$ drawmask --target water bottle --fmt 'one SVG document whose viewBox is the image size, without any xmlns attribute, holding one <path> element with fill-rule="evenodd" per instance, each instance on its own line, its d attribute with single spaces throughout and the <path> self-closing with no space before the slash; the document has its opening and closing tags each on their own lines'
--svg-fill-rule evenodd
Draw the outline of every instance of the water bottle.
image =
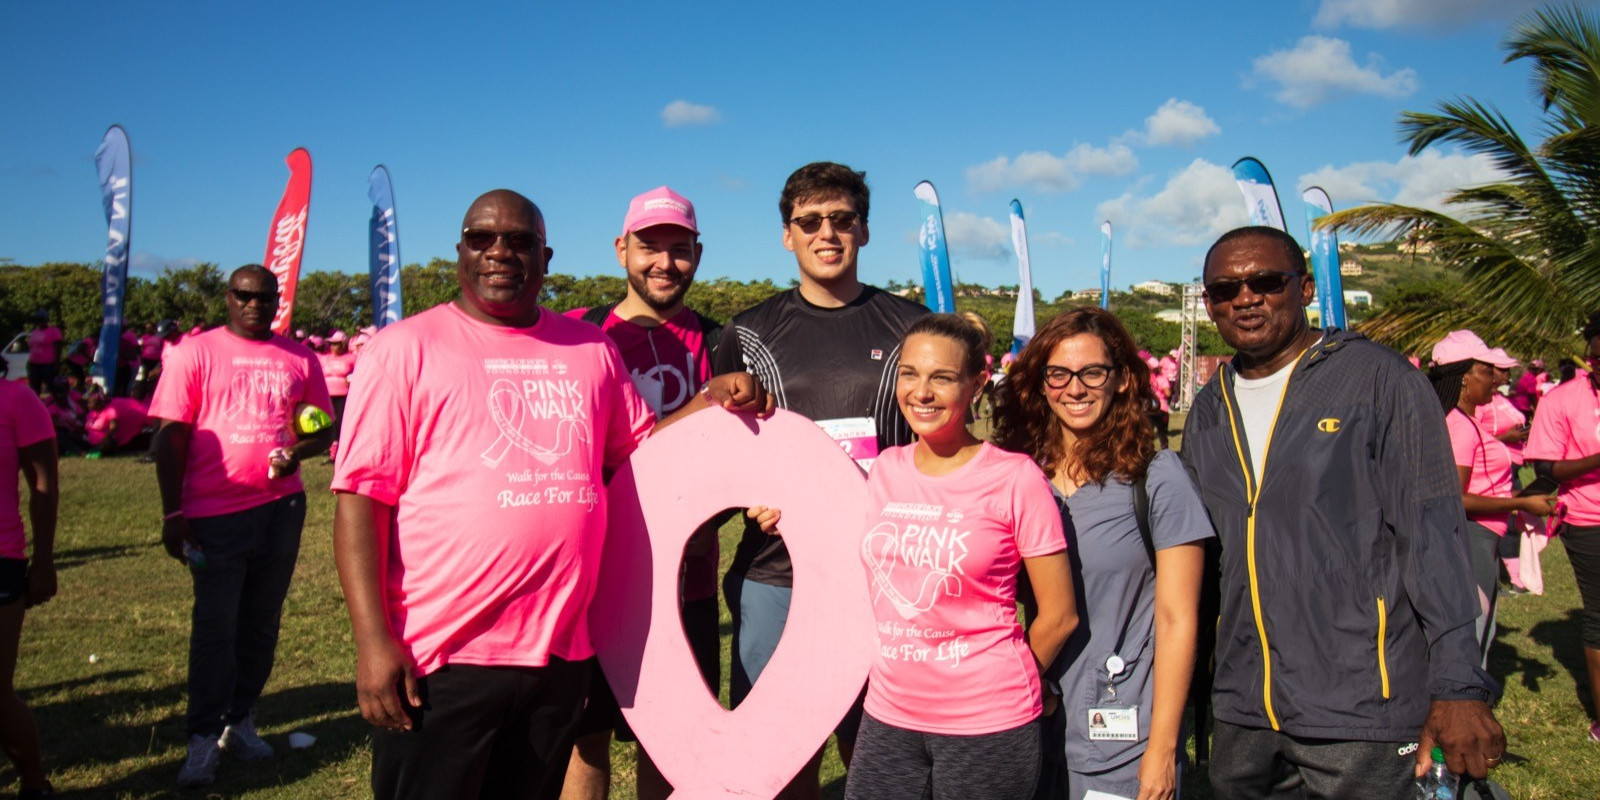
<svg viewBox="0 0 1600 800">
<path fill-rule="evenodd" d="M 1433 763 L 1426 773 L 1417 782 L 1417 800 L 1454 800 L 1457 796 L 1459 777 L 1449 772 L 1441 748 L 1433 747 L 1431 753 Z"/>
<path fill-rule="evenodd" d="M 203 551 L 197 546 L 192 544 L 186 540 L 182 546 L 182 552 L 190 567 L 197 570 L 204 570 L 207 563 Z"/>
</svg>

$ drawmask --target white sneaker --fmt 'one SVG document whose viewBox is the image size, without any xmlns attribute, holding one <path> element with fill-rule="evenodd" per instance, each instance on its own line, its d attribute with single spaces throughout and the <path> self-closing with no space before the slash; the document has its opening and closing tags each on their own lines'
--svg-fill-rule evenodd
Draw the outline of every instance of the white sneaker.
<svg viewBox="0 0 1600 800">
<path fill-rule="evenodd" d="M 270 758 L 275 755 L 274 749 L 259 736 L 254 724 L 254 716 L 253 711 L 249 716 L 226 727 L 221 737 L 219 746 L 229 754 L 244 760 L 257 760 Z"/>
<path fill-rule="evenodd" d="M 221 757 L 220 740 L 198 734 L 191 737 L 188 744 L 188 753 L 186 761 L 180 770 L 177 780 L 179 786 L 185 788 L 207 785 L 214 781 Z"/>
</svg>

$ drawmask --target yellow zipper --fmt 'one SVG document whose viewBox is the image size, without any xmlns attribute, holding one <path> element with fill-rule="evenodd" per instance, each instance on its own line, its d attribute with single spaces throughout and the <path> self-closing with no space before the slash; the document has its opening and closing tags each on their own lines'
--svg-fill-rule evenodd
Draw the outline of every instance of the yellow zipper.
<svg viewBox="0 0 1600 800">
<path fill-rule="evenodd" d="M 1386 606 L 1385 599 L 1381 596 L 1377 596 L 1378 622 L 1377 645 L 1378 664 L 1381 682 L 1382 696 L 1386 701 L 1390 696 L 1389 679 L 1386 662 Z"/>
<path fill-rule="evenodd" d="M 1256 504 L 1260 491 L 1245 455 L 1245 443 L 1241 441 L 1233 407 L 1228 391 L 1220 391 L 1227 412 L 1236 453 L 1244 476 L 1247 498 L 1247 563 L 1253 615 L 1260 642 L 1263 671 L 1262 698 L 1265 711 L 1272 729 L 1276 731 L 1280 729 L 1272 703 L 1271 690 L 1271 664 L 1270 651 L 1261 607 L 1256 556 Z M 1262 448 L 1262 472 L 1263 476 L 1277 422 L 1295 369 L 1307 351 L 1303 351 L 1289 367 L 1291 373 L 1284 380 L 1267 439 Z"/>
</svg>

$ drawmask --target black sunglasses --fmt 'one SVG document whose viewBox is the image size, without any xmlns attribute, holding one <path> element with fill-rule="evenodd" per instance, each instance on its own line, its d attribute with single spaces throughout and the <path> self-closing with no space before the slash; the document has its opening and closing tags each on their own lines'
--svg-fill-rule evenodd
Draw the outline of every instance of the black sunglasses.
<svg viewBox="0 0 1600 800">
<path fill-rule="evenodd" d="M 825 215 L 809 214 L 792 218 L 788 221 L 799 227 L 801 231 L 807 234 L 817 233 L 821 229 L 822 223 L 825 219 L 831 223 L 834 231 L 840 233 L 848 233 L 854 229 L 861 218 L 856 212 L 840 211 Z"/>
<path fill-rule="evenodd" d="M 278 302 L 279 296 L 276 291 L 251 292 L 230 288 L 228 291 L 239 304 L 246 305 L 254 301 L 264 305 L 272 305 Z"/>
<path fill-rule="evenodd" d="M 490 249 L 503 237 L 507 247 L 517 254 L 529 254 L 539 245 L 540 239 L 537 234 L 524 231 L 502 232 L 471 228 L 465 228 L 462 234 L 462 243 L 472 250 L 481 252 Z"/>
<path fill-rule="evenodd" d="M 1049 365 L 1044 368 L 1044 381 L 1047 387 L 1054 389 L 1065 389 L 1076 377 L 1086 389 L 1096 389 L 1105 385 L 1114 371 L 1121 368 L 1117 365 L 1090 365 L 1076 371 L 1064 367 Z"/>
<path fill-rule="evenodd" d="M 1287 271 L 1271 271 L 1252 275 L 1242 280 L 1220 280 L 1205 285 L 1204 290 L 1206 297 L 1214 302 L 1230 302 L 1238 296 L 1244 287 L 1248 287 L 1252 293 L 1259 295 L 1277 294 L 1283 291 L 1291 280 L 1302 276 L 1302 273 Z"/>
</svg>

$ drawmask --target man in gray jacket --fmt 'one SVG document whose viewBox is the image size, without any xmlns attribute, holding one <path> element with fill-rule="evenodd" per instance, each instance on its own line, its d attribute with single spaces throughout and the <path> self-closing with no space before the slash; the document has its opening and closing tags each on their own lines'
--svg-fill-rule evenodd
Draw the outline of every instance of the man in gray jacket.
<svg viewBox="0 0 1600 800">
<path fill-rule="evenodd" d="M 1479 667 L 1472 625 L 1477 610 L 1467 561 L 1461 491 L 1438 402 L 1424 377 L 1401 356 L 1354 333 L 1309 327 L 1303 309 L 1313 301 L 1315 288 L 1298 243 L 1276 228 L 1252 227 L 1227 232 L 1208 252 L 1204 268 L 1206 310 L 1236 355 L 1199 393 L 1186 423 L 1182 455 L 1195 477 L 1222 546 L 1221 599 L 1213 699 L 1216 725 L 1211 781 L 1218 796 L 1232 798 L 1409 798 L 1434 746 L 1442 748 L 1451 771 L 1481 777 L 1504 755 L 1505 737 L 1488 706 L 1498 687 Z"/>
</svg>

